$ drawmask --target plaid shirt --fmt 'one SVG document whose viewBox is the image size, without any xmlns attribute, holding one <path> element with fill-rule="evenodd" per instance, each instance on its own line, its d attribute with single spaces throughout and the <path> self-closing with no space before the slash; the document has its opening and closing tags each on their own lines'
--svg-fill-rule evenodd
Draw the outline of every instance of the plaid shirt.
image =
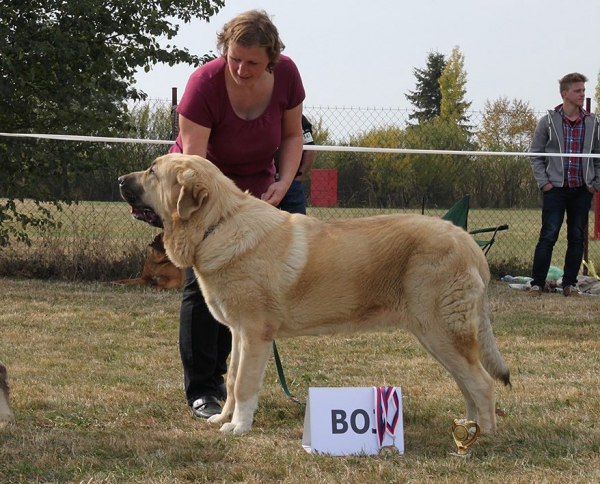
<svg viewBox="0 0 600 484">
<path fill-rule="evenodd" d="M 587 112 L 580 108 L 580 116 L 574 121 L 569 120 L 564 113 L 562 105 L 555 109 L 562 116 L 563 122 L 563 127 L 564 149 L 565 153 L 582 153 L 585 130 L 585 125 L 584 120 Z M 584 185 L 583 177 L 582 158 L 567 158 L 563 158 L 564 176 L 564 187 L 580 187 Z"/>
</svg>

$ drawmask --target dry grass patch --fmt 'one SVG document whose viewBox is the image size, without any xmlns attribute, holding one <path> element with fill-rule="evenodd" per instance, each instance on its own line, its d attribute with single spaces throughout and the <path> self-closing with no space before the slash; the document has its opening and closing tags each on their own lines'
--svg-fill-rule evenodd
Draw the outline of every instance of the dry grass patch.
<svg viewBox="0 0 600 484">
<path fill-rule="evenodd" d="M 223 435 L 213 426 L 191 419 L 185 404 L 177 343 L 180 294 L 175 291 L 161 293 L 147 289 L 31 280 L 2 279 L 0 358 L 7 364 L 12 386 L 12 403 L 18 425 L 0 430 L 0 482 L 115 483 L 242 482 L 252 483 L 495 482 L 600 482 L 600 398 L 597 381 L 600 370 L 600 344 L 598 340 L 600 297 L 568 298 L 555 294 L 532 300 L 500 283 L 492 284 L 491 299 L 495 332 L 502 352 L 512 371 L 513 390 L 497 387 L 498 406 L 508 414 L 500 418 L 498 434 L 480 439 L 468 461 L 448 456 L 454 450 L 449 428 L 453 419 L 464 415 L 463 399 L 450 376 L 405 333 L 374 333 L 353 337 L 299 338 L 278 342 L 291 391 L 303 401 L 310 386 L 363 386 L 393 384 L 403 386 L 406 455 L 379 457 L 335 457 L 307 455 L 301 447 L 304 408 L 288 400 L 280 387 L 273 362 L 269 366 L 252 433 L 237 437 Z"/>
</svg>

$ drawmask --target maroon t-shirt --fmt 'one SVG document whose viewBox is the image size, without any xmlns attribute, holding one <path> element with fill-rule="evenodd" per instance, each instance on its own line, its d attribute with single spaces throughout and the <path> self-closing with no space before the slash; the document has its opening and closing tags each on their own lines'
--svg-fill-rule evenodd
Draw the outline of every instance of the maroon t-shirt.
<svg viewBox="0 0 600 484">
<path fill-rule="evenodd" d="M 260 197 L 274 181 L 275 168 L 273 157 L 281 142 L 281 128 L 284 112 L 297 106 L 305 99 L 305 93 L 300 75 L 296 66 L 290 58 L 282 55 L 273 70 L 274 82 L 272 97 L 266 109 L 258 118 L 251 120 L 242 120 L 234 111 L 228 97 L 225 80 L 226 61 L 222 57 L 214 60 L 198 68 L 190 77 L 177 111 L 186 118 L 200 125 L 211 129 L 207 150 L 207 158 L 211 161 L 242 190 L 249 190 L 255 197 Z M 176 144 L 169 150 L 173 152 L 183 152 L 181 136 L 177 136 Z"/>
</svg>

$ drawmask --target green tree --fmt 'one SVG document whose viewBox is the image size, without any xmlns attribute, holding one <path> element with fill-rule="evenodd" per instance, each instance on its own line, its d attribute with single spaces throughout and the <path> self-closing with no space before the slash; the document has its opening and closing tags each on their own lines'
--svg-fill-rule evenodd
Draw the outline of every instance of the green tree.
<svg viewBox="0 0 600 484">
<path fill-rule="evenodd" d="M 511 151 L 524 152 L 528 151 L 537 122 L 535 114 L 528 102 L 518 99 L 510 100 L 506 97 L 501 97 L 494 101 L 486 100 L 484 107 L 484 115 L 481 128 L 476 134 L 480 147 L 487 151 Z"/>
<path fill-rule="evenodd" d="M 439 206 L 450 206 L 459 198 L 465 194 L 464 189 L 466 171 L 469 165 L 469 159 L 465 156 L 442 154 L 415 154 L 406 155 L 406 160 L 411 167 L 412 179 L 411 193 L 420 202 L 433 203 Z M 411 149 L 446 150 L 458 151 L 471 149 L 470 135 L 465 129 L 452 120 L 436 117 L 436 118 L 416 126 L 411 126 L 406 130 L 405 147 Z"/>
<path fill-rule="evenodd" d="M 426 69 L 413 68 L 413 72 L 417 80 L 415 91 L 411 91 L 405 95 L 408 101 L 417 109 L 408 116 L 410 120 L 416 119 L 419 123 L 430 120 L 440 115 L 442 98 L 439 81 L 446 65 L 445 56 L 437 52 L 430 52 L 427 57 Z"/>
<path fill-rule="evenodd" d="M 161 45 L 162 38 L 169 41 L 178 33 L 178 21 L 188 22 L 193 18 L 208 19 L 224 5 L 224 0 L 151 0 L 143 2 L 130 2 L 123 0 L 81 0 L 70 2 L 62 0 L 4 0 L 0 5 L 0 132 L 43 133 L 116 136 L 128 129 L 127 101 L 143 99 L 146 95 L 134 87 L 137 69 L 149 70 L 156 63 L 199 65 L 205 59 L 171 44 Z M 0 245 L 6 244 L 11 234 L 16 236 L 14 222 L 24 228 L 36 218 L 20 214 L 12 200 L 30 197 L 38 201 L 74 198 L 71 180 L 91 171 L 100 163 L 109 163 L 104 145 L 5 138 L 0 141 L 0 196 L 9 201 L 0 205 Z M 50 179 L 60 180 L 55 184 L 48 183 Z M 46 218 L 40 213 L 40 223 Z"/>
<path fill-rule="evenodd" d="M 411 178 L 410 168 L 401 154 L 385 153 L 367 153 L 357 153 L 358 163 L 364 167 L 364 181 L 368 186 L 366 205 L 370 207 L 385 208 L 398 208 L 405 207 L 410 200 L 410 194 L 408 190 Z M 374 128 L 356 137 L 351 139 L 351 145 L 378 148 L 404 148 L 404 131 L 394 126 Z"/>
<path fill-rule="evenodd" d="M 440 116 L 445 119 L 466 126 L 468 121 L 467 112 L 472 103 L 465 101 L 467 77 L 467 73 L 464 69 L 464 57 L 460 52 L 457 45 L 453 50 L 451 55 L 446 63 L 439 80 L 440 91 L 441 95 Z"/>
<path fill-rule="evenodd" d="M 112 161 L 111 163 L 101 163 L 94 166 L 93 178 L 95 182 L 92 186 L 84 179 L 75 179 L 73 183 L 78 191 L 78 199 L 108 201 L 112 201 L 121 199 L 116 181 L 119 176 L 134 171 L 138 171 L 146 169 L 154 159 L 167 153 L 170 145 L 164 144 L 126 143 L 111 143 L 104 146 L 104 151 Z M 170 139 L 172 129 L 171 106 L 169 102 L 154 100 L 135 104 L 131 109 L 128 116 L 129 129 L 121 135 L 131 139 L 164 140 Z"/>
<path fill-rule="evenodd" d="M 517 203 L 530 201 L 532 196 L 537 197 L 537 192 L 531 170 L 529 160 L 522 157 L 492 156 L 482 156 L 476 162 L 486 175 L 472 178 L 474 185 L 470 193 L 478 204 L 488 207 L 516 207 Z M 537 122 L 535 114 L 527 102 L 517 99 L 510 100 L 504 96 L 494 101 L 486 101 L 484 107 L 484 115 L 481 128 L 476 134 L 476 138 L 482 151 L 503 152 L 528 152 Z"/>
<path fill-rule="evenodd" d="M 432 53 L 428 54 L 427 69 L 414 69 L 417 80 L 417 90 L 406 96 L 419 110 L 412 114 L 409 118 L 418 120 L 418 125 L 409 126 L 406 131 L 405 143 L 408 148 L 450 150 L 467 150 L 472 148 L 471 137 L 466 113 L 471 104 L 464 99 L 466 92 L 466 73 L 464 69 L 464 58 L 456 46 L 448 60 L 440 53 Z M 411 168 L 413 185 L 410 194 L 423 202 L 431 201 L 436 204 L 450 204 L 459 196 L 463 195 L 461 186 L 464 182 L 464 172 L 469 160 L 463 156 L 413 154 L 406 157 Z"/>
</svg>

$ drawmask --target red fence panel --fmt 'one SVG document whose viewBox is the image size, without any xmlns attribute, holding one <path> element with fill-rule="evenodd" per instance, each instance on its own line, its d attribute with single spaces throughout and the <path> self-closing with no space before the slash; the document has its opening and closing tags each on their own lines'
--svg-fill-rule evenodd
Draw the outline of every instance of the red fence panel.
<svg viewBox="0 0 600 484">
<path fill-rule="evenodd" d="M 311 173 L 311 205 L 315 207 L 335 207 L 337 204 L 338 182 L 338 172 L 334 169 L 313 169 Z"/>
</svg>

